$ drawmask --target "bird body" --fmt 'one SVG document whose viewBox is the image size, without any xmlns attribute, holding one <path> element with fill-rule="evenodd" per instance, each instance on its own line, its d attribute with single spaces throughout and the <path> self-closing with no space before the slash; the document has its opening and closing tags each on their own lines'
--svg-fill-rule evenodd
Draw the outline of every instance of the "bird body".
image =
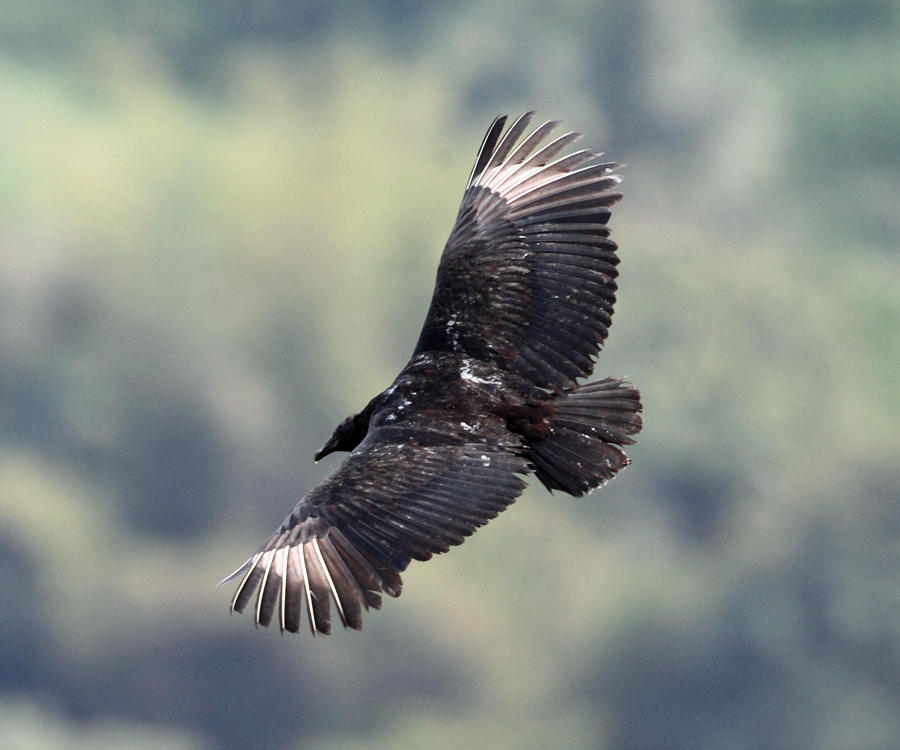
<svg viewBox="0 0 900 750">
<path fill-rule="evenodd" d="M 556 155 L 579 136 L 570 132 L 542 146 L 557 123 L 544 123 L 522 139 L 533 113 L 525 113 L 504 130 L 505 118 L 497 118 L 487 133 L 469 179 L 454 229 L 441 257 L 432 302 L 412 357 L 391 385 L 340 424 L 315 458 L 346 450 L 350 455 L 337 471 L 307 494 L 260 549 L 224 583 L 241 576 L 231 607 L 241 612 L 256 594 L 255 621 L 267 627 L 278 609 L 280 628 L 296 632 L 305 609 L 312 632 L 329 633 L 332 601 L 344 626 L 360 629 L 363 610 L 381 605 L 381 593 L 399 596 L 402 572 L 412 559 L 424 560 L 457 544 L 513 502 L 526 485 L 521 477 L 533 472 L 547 488 L 579 496 L 606 482 L 629 462 L 621 446 L 633 443 L 642 426 L 640 392 L 624 380 L 610 378 L 580 385 L 577 380 L 588 376 L 609 327 L 615 300 L 617 254 L 607 226 L 611 206 L 620 199 L 615 164 L 597 163 L 597 154 L 582 150 L 557 159 Z"/>
</svg>

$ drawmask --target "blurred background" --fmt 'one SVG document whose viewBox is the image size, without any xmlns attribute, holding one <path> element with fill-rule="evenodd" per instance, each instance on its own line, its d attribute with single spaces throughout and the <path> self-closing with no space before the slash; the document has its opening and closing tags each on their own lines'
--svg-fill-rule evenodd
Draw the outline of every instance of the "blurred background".
<svg viewBox="0 0 900 750">
<path fill-rule="evenodd" d="M 546 748 L 748 748 L 886 749 L 900 747 L 900 6 L 896 0 L 353 2 L 346 0 L 4 1 L 0 7 L 0 740 L 2 748 Z M 436 266 L 481 137 L 493 115 L 530 109 L 586 133 L 585 143 L 628 165 L 613 234 L 621 246 L 620 302 L 597 375 L 629 375 L 643 392 L 646 424 L 630 468 L 603 490 L 579 501 L 532 486 L 509 511 L 450 554 L 409 568 L 402 597 L 366 617 L 364 630 L 315 639 L 254 630 L 250 618 L 226 613 L 231 591 L 213 587 L 255 549 L 306 490 L 336 467 L 339 457 L 314 465 L 311 457 L 337 423 L 389 384 L 409 356 L 429 301 Z"/>
</svg>

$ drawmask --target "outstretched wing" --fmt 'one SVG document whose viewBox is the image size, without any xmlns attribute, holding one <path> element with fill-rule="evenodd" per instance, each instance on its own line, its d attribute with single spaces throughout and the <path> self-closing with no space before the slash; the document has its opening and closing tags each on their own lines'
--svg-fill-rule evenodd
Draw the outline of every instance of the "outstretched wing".
<svg viewBox="0 0 900 750">
<path fill-rule="evenodd" d="M 555 158 L 581 135 L 567 132 L 546 145 L 541 145 L 559 122 L 543 123 L 518 144 L 534 113 L 520 115 L 503 134 L 506 117 L 497 118 L 487 133 L 470 176 L 455 225 L 441 257 L 432 302 L 415 351 L 455 351 L 522 375 L 539 387 L 554 390 L 567 388 L 592 372 L 594 359 L 607 335 L 614 307 L 618 257 L 607 226 L 612 207 L 622 196 L 616 189 L 621 178 L 611 172 L 620 165 L 598 162 L 599 153 L 583 150 Z"/>
<path fill-rule="evenodd" d="M 498 418 L 479 417 L 478 429 L 432 412 L 427 429 L 417 426 L 383 426 L 372 431 L 333 475 L 311 491 L 295 508 L 281 526 L 243 566 L 222 583 L 243 576 L 231 604 L 232 611 L 243 611 L 256 592 L 255 622 L 268 627 L 278 606 L 280 628 L 293 632 L 299 631 L 302 609 L 306 608 L 311 632 L 330 633 L 332 599 L 344 627 L 361 628 L 362 610 L 381 605 L 381 592 L 398 597 L 402 583 L 399 575 L 412 559 L 425 560 L 456 545 L 514 501 L 526 484 L 518 475 L 529 471 L 528 461 L 512 452 L 520 447 Z"/>
</svg>

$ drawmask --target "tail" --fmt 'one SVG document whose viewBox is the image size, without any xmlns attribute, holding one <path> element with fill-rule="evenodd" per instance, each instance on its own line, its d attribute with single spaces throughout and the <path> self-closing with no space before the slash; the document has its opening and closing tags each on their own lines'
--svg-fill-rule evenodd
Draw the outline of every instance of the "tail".
<svg viewBox="0 0 900 750">
<path fill-rule="evenodd" d="M 536 468 L 536 475 L 549 490 L 558 489 L 578 497 L 604 484 L 630 462 L 620 446 L 633 444 L 642 427 L 640 392 L 635 387 L 621 379 L 610 378 L 580 386 L 558 396 L 552 401 L 555 411 L 549 419 L 550 433 L 547 438 L 530 443 L 530 457 Z"/>
</svg>

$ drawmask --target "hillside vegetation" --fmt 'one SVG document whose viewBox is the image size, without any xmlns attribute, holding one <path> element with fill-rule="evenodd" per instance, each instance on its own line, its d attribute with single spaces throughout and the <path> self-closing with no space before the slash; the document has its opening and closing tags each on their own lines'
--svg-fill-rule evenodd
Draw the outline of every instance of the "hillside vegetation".
<svg viewBox="0 0 900 750">
<path fill-rule="evenodd" d="M 900 4 L 894 0 L 615 2 L 332 3 L 38 1 L 0 6 L 0 669 L 0 724 L 10 748 L 457 748 L 888 748 L 900 746 L 900 147 Z M 584 143 L 626 163 L 623 200 L 611 223 L 622 254 L 619 303 L 598 375 L 627 375 L 642 389 L 646 424 L 629 469 L 607 487 L 579 501 L 532 486 L 512 508 L 452 553 L 407 570 L 403 596 L 367 618 L 364 631 L 314 639 L 253 630 L 249 617 L 227 616 L 228 593 L 213 586 L 252 552 L 302 494 L 338 464 L 311 458 L 339 421 L 388 384 L 412 350 L 431 292 L 436 266 L 481 136 L 494 115 L 532 108 L 586 134 Z"/>
</svg>

